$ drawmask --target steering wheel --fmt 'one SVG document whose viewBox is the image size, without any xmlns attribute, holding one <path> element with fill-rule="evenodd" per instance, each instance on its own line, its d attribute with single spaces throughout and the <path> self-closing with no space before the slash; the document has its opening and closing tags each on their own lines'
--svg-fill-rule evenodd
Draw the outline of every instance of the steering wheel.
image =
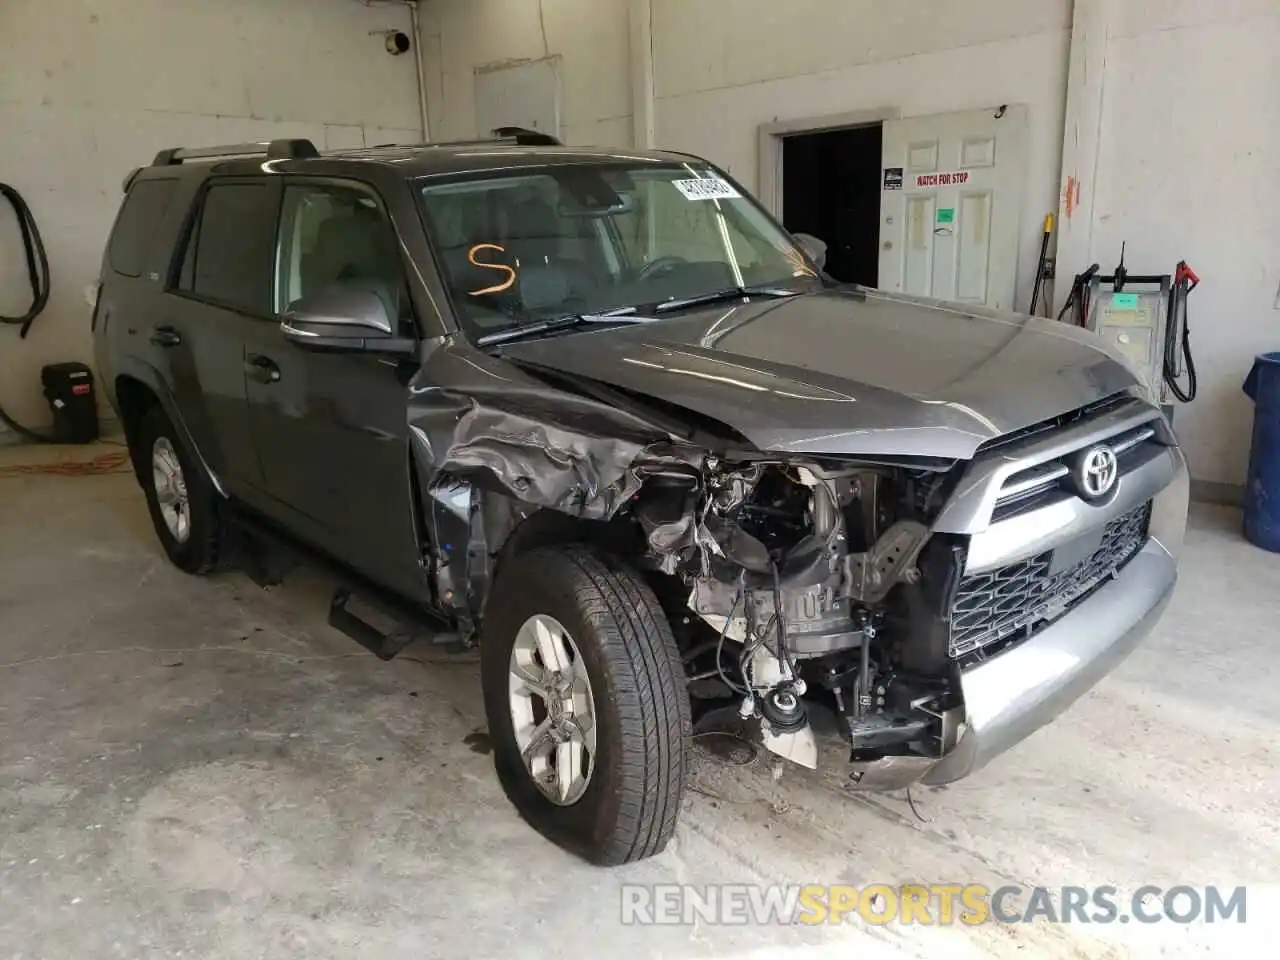
<svg viewBox="0 0 1280 960">
<path fill-rule="evenodd" d="M 680 266 L 690 263 L 686 258 L 676 255 L 666 255 L 653 260 L 640 269 L 637 275 L 637 280 L 649 280 L 658 275 L 668 273 Z"/>
</svg>

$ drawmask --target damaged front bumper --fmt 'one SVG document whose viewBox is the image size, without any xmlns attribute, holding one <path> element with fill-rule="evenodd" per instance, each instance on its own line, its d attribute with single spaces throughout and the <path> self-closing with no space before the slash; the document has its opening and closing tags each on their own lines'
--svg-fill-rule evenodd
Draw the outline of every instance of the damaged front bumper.
<svg viewBox="0 0 1280 960">
<path fill-rule="evenodd" d="M 927 784 L 947 783 L 966 776 L 1049 722 L 1111 671 L 1152 629 L 1170 599 L 1177 577 L 1176 561 L 1157 540 L 1152 539 L 1112 582 L 1103 587 L 1078 608 L 1018 646 L 961 673 L 960 684 L 965 706 L 965 727 L 954 749 L 928 769 L 922 779 Z"/>
<path fill-rule="evenodd" d="M 894 756 L 863 765 L 853 775 L 860 789 L 888 790 L 918 782 L 934 785 L 952 782 L 972 773 L 1058 716 L 1125 658 L 1154 627 L 1169 602 L 1177 579 L 1177 562 L 1185 532 L 1189 486 L 1185 461 L 1176 447 L 1167 451 L 1174 464 L 1174 480 L 1154 498 L 1148 542 L 1117 576 L 1069 612 L 1022 643 L 962 670 L 959 679 L 965 710 L 952 745 L 941 758 Z"/>
</svg>

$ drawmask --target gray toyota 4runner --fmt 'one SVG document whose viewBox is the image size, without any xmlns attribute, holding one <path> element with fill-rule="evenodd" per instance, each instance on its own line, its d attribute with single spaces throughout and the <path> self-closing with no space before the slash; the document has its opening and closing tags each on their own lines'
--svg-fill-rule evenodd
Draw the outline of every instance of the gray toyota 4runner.
<svg viewBox="0 0 1280 960">
<path fill-rule="evenodd" d="M 811 767 L 839 730 L 859 788 L 945 783 L 967 775 L 1050 720 L 1106 673 L 1152 627 L 1173 590 L 1187 507 L 1186 467 L 1169 425 L 1129 369 L 1090 334 L 1049 321 L 840 285 L 734 181 L 705 160 L 679 153 L 570 149 L 519 131 L 504 141 L 319 154 L 307 140 L 164 152 L 132 176 L 105 255 L 94 322 L 99 373 L 122 423 L 158 536 L 173 563 L 194 574 L 234 564 L 271 583 L 298 550 L 339 574 L 330 622 L 387 659 L 420 635 L 477 647 L 498 779 L 520 814 L 549 839 L 597 863 L 616 864 L 658 853 L 674 833 L 693 729 L 745 729 L 774 754 Z"/>
</svg>

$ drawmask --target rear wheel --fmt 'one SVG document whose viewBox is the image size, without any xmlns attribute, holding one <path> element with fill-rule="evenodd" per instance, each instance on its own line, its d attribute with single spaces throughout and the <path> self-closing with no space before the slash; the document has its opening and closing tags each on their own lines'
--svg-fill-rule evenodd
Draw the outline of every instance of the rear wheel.
<svg viewBox="0 0 1280 960">
<path fill-rule="evenodd" d="M 222 521 L 222 501 L 204 470 L 190 454 L 162 408 L 154 406 L 144 415 L 134 438 L 138 446 L 135 456 L 155 531 L 170 560 L 181 569 L 191 574 L 201 574 L 217 569 L 224 556 L 226 539 Z"/>
<path fill-rule="evenodd" d="M 580 546 L 542 548 L 518 557 L 502 569 L 489 600 L 481 644 L 482 680 L 496 769 L 505 792 L 523 818 L 548 839 L 596 864 L 614 865 L 660 853 L 672 835 L 682 799 L 690 729 L 689 708 L 678 652 L 660 604 L 640 575 L 616 559 Z"/>
</svg>

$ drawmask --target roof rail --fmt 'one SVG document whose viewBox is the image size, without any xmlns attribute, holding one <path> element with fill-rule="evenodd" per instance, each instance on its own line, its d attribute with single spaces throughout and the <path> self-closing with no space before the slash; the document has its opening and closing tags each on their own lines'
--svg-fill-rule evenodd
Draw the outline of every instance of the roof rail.
<svg viewBox="0 0 1280 960">
<path fill-rule="evenodd" d="M 436 141 L 413 143 L 387 143 L 370 145 L 366 147 L 341 149 L 330 152 L 346 156 L 359 156 L 386 150 L 424 149 L 446 147 L 487 146 L 498 144 L 513 144 L 523 146 L 555 146 L 562 145 L 561 141 L 549 134 L 520 127 L 503 127 L 494 129 L 492 137 L 444 141 Z"/>
<path fill-rule="evenodd" d="M 269 159 L 306 159 L 318 157 L 320 153 L 309 139 L 276 139 L 270 141 L 187 148 L 178 147 L 161 150 L 153 160 L 151 166 L 168 166 L 181 164 L 185 161 L 235 157 L 264 156 Z"/>
<path fill-rule="evenodd" d="M 307 159 L 319 157 L 320 153 L 310 139 L 299 138 L 199 147 L 176 147 L 162 150 L 156 154 L 151 167 L 177 165 L 190 160 L 264 156 L 268 159 Z M 494 128 L 492 138 L 401 145 L 395 144 L 379 145 L 364 149 L 373 150 L 397 146 L 416 147 L 490 145 L 496 143 L 512 143 L 523 146 L 560 146 L 562 141 L 549 134 L 518 126 Z M 341 153 L 360 153 L 361 149 L 337 151 Z"/>
</svg>

